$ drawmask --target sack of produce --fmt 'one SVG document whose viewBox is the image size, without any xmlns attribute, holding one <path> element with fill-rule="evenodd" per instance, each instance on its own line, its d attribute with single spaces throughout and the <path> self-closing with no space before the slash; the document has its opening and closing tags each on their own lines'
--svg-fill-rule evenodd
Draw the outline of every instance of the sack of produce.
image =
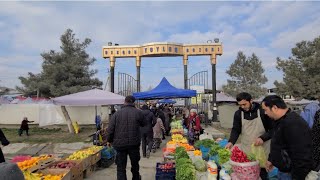
<svg viewBox="0 0 320 180">
<path fill-rule="evenodd" d="M 231 163 L 233 173 L 235 173 L 235 174 L 239 179 L 243 180 L 247 179 L 254 180 L 258 180 L 260 176 L 260 168 L 259 163 L 258 161 L 252 162 L 247 162 L 241 163 L 230 160 L 230 165 Z"/>
<path fill-rule="evenodd" d="M 250 161 L 245 153 L 236 146 L 235 146 L 232 151 L 230 162 L 231 167 L 232 165 L 232 170 L 235 176 L 240 179 L 243 180 L 249 179 L 252 180 L 258 180 L 260 175 L 260 168 L 259 161 Z"/>
</svg>

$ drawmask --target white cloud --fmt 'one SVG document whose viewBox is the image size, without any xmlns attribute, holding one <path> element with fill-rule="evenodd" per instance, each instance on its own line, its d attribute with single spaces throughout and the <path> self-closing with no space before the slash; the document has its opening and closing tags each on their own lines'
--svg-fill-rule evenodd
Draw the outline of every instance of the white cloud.
<svg viewBox="0 0 320 180">
<path fill-rule="evenodd" d="M 42 61 L 41 61 L 39 56 L 13 56 L 9 57 L 0 57 L 0 86 L 5 86 L 13 88 L 17 85 L 20 85 L 20 80 L 17 78 L 20 76 L 27 76 L 28 72 L 31 72 L 35 74 L 40 73 L 41 69 L 41 65 Z"/>
<path fill-rule="evenodd" d="M 240 49 L 248 55 L 255 52 L 266 68 L 274 68 L 276 56 L 282 56 L 287 54 L 276 50 L 289 48 L 302 39 L 312 39 L 320 32 L 319 13 L 316 3 L 283 2 L 172 2 L 108 2 L 0 2 L 0 16 L 5 17 L 0 20 L 0 48 L 5 47 L 8 52 L 0 52 L 0 76 L 11 73 L 10 77 L 17 77 L 19 73 L 27 73 L 25 64 L 36 64 L 30 71 L 39 72 L 42 61 L 38 58 L 40 53 L 51 49 L 59 50 L 60 42 L 59 38 L 67 28 L 71 28 L 78 38 L 82 41 L 87 37 L 92 39 L 92 43 L 88 49 L 90 55 L 98 59 L 93 68 L 100 70 L 97 76 L 104 82 L 109 62 L 101 58 L 101 47 L 109 42 L 124 44 L 141 44 L 154 41 L 169 41 L 183 43 L 202 43 L 217 37 L 223 42 L 224 50 L 223 56 L 218 57 L 217 72 L 218 87 L 224 83 L 227 78 L 225 71 L 235 58 Z M 155 60 L 149 63 L 147 58 L 141 65 L 151 68 L 140 70 L 144 72 L 142 82 L 149 84 L 153 81 L 160 81 L 164 75 L 174 77 L 172 81 L 179 85 L 183 84 L 183 73 L 182 60 L 178 60 L 174 63 L 163 60 Z M 194 73 L 203 69 L 211 69 L 208 57 L 200 57 L 190 61 L 188 73 Z M 117 60 L 116 72 L 127 72 L 135 76 L 135 59 Z M 173 67 L 177 66 L 182 68 L 170 68 L 166 70 L 159 68 L 164 61 Z M 3 69 L 10 69 L 11 72 L 4 73 Z M 157 72 L 151 77 L 152 72 Z M 306 23 L 300 23 L 303 19 Z"/>
<path fill-rule="evenodd" d="M 280 50 L 287 49 L 287 50 L 290 49 L 295 46 L 295 44 L 303 40 L 312 40 L 317 37 L 320 36 L 320 16 L 317 20 L 306 24 L 296 29 L 282 32 L 278 34 L 274 40 L 271 45 L 272 47 Z"/>
</svg>

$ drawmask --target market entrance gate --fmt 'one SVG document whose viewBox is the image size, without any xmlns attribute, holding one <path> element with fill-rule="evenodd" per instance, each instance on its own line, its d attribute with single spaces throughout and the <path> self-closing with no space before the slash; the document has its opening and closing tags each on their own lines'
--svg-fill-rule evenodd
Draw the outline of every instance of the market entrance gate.
<svg viewBox="0 0 320 180">
<path fill-rule="evenodd" d="M 222 43 L 219 43 L 219 39 L 215 39 L 213 44 L 212 40 L 207 43 L 197 44 L 187 44 L 173 43 L 163 42 L 151 43 L 140 45 L 128 45 L 120 46 L 115 43 L 114 47 L 110 41 L 107 46 L 103 46 L 102 49 L 103 58 L 107 59 L 108 58 L 110 62 L 110 76 L 111 84 L 110 82 L 111 92 L 114 92 L 114 72 L 116 60 L 118 58 L 127 58 L 132 57 L 136 59 L 136 69 L 137 73 L 136 80 L 137 92 L 140 92 L 140 70 L 142 57 L 162 57 L 183 56 L 182 60 L 184 69 L 184 89 L 188 89 L 188 60 L 189 56 L 201 56 L 205 55 L 210 56 L 210 60 L 212 69 L 212 102 L 211 107 L 213 112 L 213 116 L 212 120 L 215 121 L 217 120 L 216 88 L 216 57 L 223 54 Z"/>
</svg>

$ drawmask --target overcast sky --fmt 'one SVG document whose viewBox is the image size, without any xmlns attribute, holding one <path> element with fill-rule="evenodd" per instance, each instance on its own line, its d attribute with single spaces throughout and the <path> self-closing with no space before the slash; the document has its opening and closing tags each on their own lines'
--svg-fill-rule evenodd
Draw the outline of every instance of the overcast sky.
<svg viewBox="0 0 320 180">
<path fill-rule="evenodd" d="M 217 89 L 221 87 L 229 77 L 225 72 L 236 57 L 238 51 L 242 51 L 249 56 L 254 52 L 262 61 L 268 81 L 265 86 L 269 88 L 274 87 L 273 83 L 276 79 L 282 81 L 282 73 L 276 70 L 276 57 L 286 58 L 291 55 L 291 49 L 298 42 L 302 40 L 311 40 L 320 35 L 320 2 L 185 2 L 156 1 L 152 2 L 73 2 L 69 2 L 0 2 L 0 86 L 14 87 L 20 85 L 19 76 L 26 76 L 27 72 L 37 73 L 41 72 L 41 65 L 43 61 L 39 54 L 51 50 L 60 51 L 60 37 L 68 28 L 72 29 L 78 38 L 82 41 L 86 38 L 91 38 L 92 42 L 87 50 L 91 57 L 95 57 L 97 60 L 93 67 L 98 70 L 97 77 L 105 83 L 109 66 L 109 61 L 102 58 L 102 47 L 110 41 L 122 45 L 139 45 L 152 42 L 203 43 L 218 37 L 223 44 L 224 54 L 217 59 Z M 183 88 L 183 70 L 182 57 L 164 57 L 160 58 L 142 58 L 141 76 L 142 90 L 146 90 L 150 86 L 155 87 L 164 76 L 174 85 Z M 211 67 L 209 57 L 189 57 L 188 72 L 189 77 L 197 72 L 209 70 L 209 80 L 211 76 Z M 115 73 L 124 72 L 136 76 L 135 58 L 117 59 Z"/>
</svg>

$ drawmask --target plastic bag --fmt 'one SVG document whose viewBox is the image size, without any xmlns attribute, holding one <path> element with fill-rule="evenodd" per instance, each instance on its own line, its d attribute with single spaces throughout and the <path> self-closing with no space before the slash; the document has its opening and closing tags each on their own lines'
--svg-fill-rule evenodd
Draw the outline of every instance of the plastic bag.
<svg viewBox="0 0 320 180">
<path fill-rule="evenodd" d="M 263 146 L 255 146 L 253 143 L 251 146 L 251 151 L 254 155 L 255 156 L 257 161 L 259 161 L 260 167 L 265 168 L 265 165 L 267 161 L 267 159 Z"/>
<path fill-rule="evenodd" d="M 80 129 L 78 124 L 77 121 L 73 121 L 75 122 L 72 122 L 72 124 L 76 134 L 78 134 Z"/>
<path fill-rule="evenodd" d="M 310 171 L 306 178 L 304 179 L 307 180 L 316 180 L 320 179 L 320 173 L 315 171 Z"/>
</svg>

